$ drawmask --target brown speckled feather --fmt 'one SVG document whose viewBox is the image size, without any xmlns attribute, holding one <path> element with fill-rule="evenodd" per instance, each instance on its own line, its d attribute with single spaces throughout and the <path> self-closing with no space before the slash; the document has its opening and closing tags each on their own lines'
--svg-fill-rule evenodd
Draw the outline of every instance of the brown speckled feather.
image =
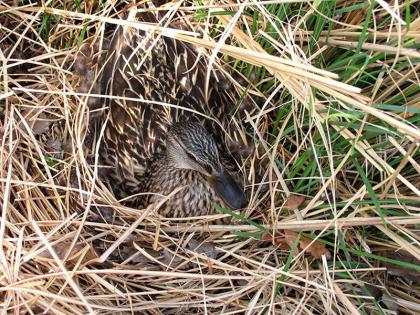
<svg viewBox="0 0 420 315">
<path fill-rule="evenodd" d="M 120 198 L 140 192 L 142 188 L 140 184 L 154 157 L 164 149 L 168 127 L 175 122 L 183 120 L 193 120 L 205 125 L 215 138 L 220 138 L 220 130 L 217 124 L 190 111 L 181 109 L 179 107 L 193 110 L 220 121 L 226 118 L 227 113 L 231 110 L 228 93 L 217 83 L 220 76 L 212 75 L 208 102 L 204 96 L 205 80 L 207 68 L 204 57 L 197 61 L 198 55 L 192 46 L 173 39 L 140 34 L 137 30 L 124 30 L 120 28 L 115 33 L 107 59 L 102 81 L 104 93 L 116 97 L 109 100 L 109 120 L 105 131 L 102 155 L 105 163 L 110 166 L 109 174 L 114 190 Z"/>
</svg>

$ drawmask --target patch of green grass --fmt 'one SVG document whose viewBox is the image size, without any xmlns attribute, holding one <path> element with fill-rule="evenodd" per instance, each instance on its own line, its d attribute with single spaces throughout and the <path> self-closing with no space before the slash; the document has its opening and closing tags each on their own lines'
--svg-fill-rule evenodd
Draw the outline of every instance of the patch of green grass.
<svg viewBox="0 0 420 315">
<path fill-rule="evenodd" d="M 339 249 L 360 257 L 365 257 L 382 262 L 384 262 L 405 268 L 411 270 L 420 271 L 420 265 L 415 264 L 397 260 L 366 252 L 362 250 L 358 249 L 349 248 L 348 246 L 343 245 L 339 243 L 334 245 L 334 243 L 321 238 L 317 238 L 317 242 L 318 241 L 332 247 L 336 247 Z M 303 234 L 309 238 L 314 239 L 314 237 L 310 234 L 305 233 Z"/>
<path fill-rule="evenodd" d="M 45 159 L 46 162 L 48 167 L 52 170 L 57 171 L 58 167 L 63 164 L 69 164 L 64 160 L 63 160 L 50 156 L 46 156 Z M 41 162 L 41 159 L 36 157 L 35 160 L 39 162 Z"/>
<path fill-rule="evenodd" d="M 291 247 L 291 248 L 286 260 L 282 269 L 284 272 L 288 272 L 291 266 L 291 264 L 297 250 L 299 242 L 300 242 L 301 234 L 302 233 L 298 233 L 296 237 L 296 239 Z M 279 281 L 276 286 L 276 294 L 280 294 L 283 287 L 283 283 L 281 282 L 284 282 L 286 278 L 286 274 L 282 274 L 279 279 Z"/>
<path fill-rule="evenodd" d="M 39 31 L 40 34 L 44 40 L 48 40 L 50 32 L 51 26 L 51 20 L 52 14 L 44 13 L 40 16 L 42 16 L 42 20 Z"/>
<path fill-rule="evenodd" d="M 80 46 L 81 46 L 83 42 L 86 37 L 87 29 L 87 25 L 86 23 L 80 32 L 77 38 L 77 45 Z"/>
<path fill-rule="evenodd" d="M 255 227 L 261 231 L 264 232 L 268 232 L 266 228 L 260 224 L 253 221 L 241 215 L 234 212 L 219 205 L 215 204 L 214 207 L 216 210 L 222 213 L 227 214 L 241 221 L 242 222 L 249 224 Z"/>
</svg>

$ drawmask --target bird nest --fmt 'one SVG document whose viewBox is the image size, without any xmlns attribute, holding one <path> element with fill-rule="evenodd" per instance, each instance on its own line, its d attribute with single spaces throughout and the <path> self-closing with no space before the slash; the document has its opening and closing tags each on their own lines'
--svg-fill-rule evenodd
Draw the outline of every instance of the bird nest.
<svg viewBox="0 0 420 315">
<path fill-rule="evenodd" d="M 160 26 L 126 20 L 133 3 L 60 2 L 53 0 L 42 6 L 1 2 L 0 57 L 2 61 L 0 89 L 0 198 L 2 202 L 0 228 L 0 308 L 6 313 L 108 314 L 112 313 L 183 314 L 347 313 L 397 311 L 414 312 L 419 310 L 418 271 L 420 254 L 415 226 L 419 223 L 420 186 L 417 69 L 418 51 L 410 48 L 420 25 L 411 13 L 411 30 L 406 29 L 407 14 L 386 4 L 359 3 L 349 7 L 344 0 L 335 6 L 270 1 L 198 3 L 173 2 L 146 7 L 137 4 L 138 13 L 156 11 L 166 14 L 164 22 L 173 20 L 184 25 L 183 32 L 163 22 Z M 234 212 L 218 207 L 219 215 L 190 218 L 164 218 L 159 215 L 159 205 L 142 209 L 129 208 L 115 198 L 109 186 L 102 181 L 94 122 L 104 103 L 97 83 L 97 71 L 113 30 L 118 25 L 150 31 L 195 45 L 221 65 L 231 82 L 227 85 L 243 92 L 237 104 L 245 104 L 245 121 L 253 127 L 250 134 L 238 129 L 242 139 L 252 139 L 255 149 L 243 164 L 251 201 L 246 209 Z M 372 29 L 365 19 L 373 12 L 378 26 Z M 185 31 L 185 25 L 193 31 L 200 27 L 200 38 Z M 229 224 L 219 224 L 223 217 L 234 217 Z M 261 182 L 255 182 L 257 168 L 261 174 Z M 368 41 L 367 33 L 378 39 L 372 43 Z M 399 45 L 404 27 L 404 48 Z"/>
</svg>

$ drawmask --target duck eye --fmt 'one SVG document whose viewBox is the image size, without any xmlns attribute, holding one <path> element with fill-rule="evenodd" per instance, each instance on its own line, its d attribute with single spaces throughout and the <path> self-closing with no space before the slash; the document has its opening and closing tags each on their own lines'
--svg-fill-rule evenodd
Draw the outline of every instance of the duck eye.
<svg viewBox="0 0 420 315">
<path fill-rule="evenodd" d="M 198 163 L 198 162 L 194 155 L 187 151 L 186 152 L 186 153 L 189 159 L 197 163 Z"/>
<path fill-rule="evenodd" d="M 207 173 L 212 174 L 213 172 L 212 167 L 210 165 L 203 163 L 201 166 L 205 169 Z"/>
<path fill-rule="evenodd" d="M 212 174 L 213 170 L 213 169 L 210 165 L 205 162 L 197 160 L 197 159 L 194 155 L 187 151 L 186 152 L 186 153 L 189 159 L 196 163 L 204 169 L 207 173 Z"/>
</svg>

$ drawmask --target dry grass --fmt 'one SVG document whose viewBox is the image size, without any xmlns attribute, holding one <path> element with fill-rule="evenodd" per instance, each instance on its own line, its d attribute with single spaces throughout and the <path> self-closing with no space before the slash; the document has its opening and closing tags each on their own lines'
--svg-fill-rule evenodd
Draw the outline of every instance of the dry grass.
<svg viewBox="0 0 420 315">
<path fill-rule="evenodd" d="M 238 4 L 222 1 L 197 3 L 173 2 L 165 6 L 173 16 L 182 16 L 208 32 L 206 37 L 195 37 L 195 32 L 177 31 L 164 23 L 158 26 L 126 21 L 127 5 L 121 2 L 99 4 L 91 1 L 62 2 L 51 0 L 42 5 L 0 0 L 0 146 L 0 199 L 2 203 L 0 227 L 0 308 L 3 314 L 163 313 L 254 314 L 356 314 L 363 313 L 394 314 L 398 312 L 413 314 L 420 311 L 419 270 L 420 251 L 418 231 L 420 202 L 419 55 L 420 21 L 417 1 L 386 2 L 352 1 L 254 1 Z M 174 37 L 206 49 L 210 59 L 224 64 L 236 90 L 254 100 L 258 109 L 248 113 L 246 122 L 253 126 L 253 138 L 257 149 L 249 164 L 263 164 L 266 192 L 255 183 L 249 207 L 241 212 L 242 222 L 237 225 L 215 225 L 211 217 L 172 219 L 159 218 L 158 208 L 132 209 L 122 206 L 99 178 L 97 145 L 87 133 L 96 110 L 91 106 L 93 90 L 82 89 L 72 68 L 75 56 L 86 39 L 104 45 L 114 25 L 123 25 Z M 270 232 L 285 229 L 307 232 L 306 236 L 324 243 L 333 256 L 317 259 L 296 250 L 296 243 L 290 252 L 262 239 L 260 228 Z M 292 193 L 305 196 L 305 204 L 298 209 L 286 209 L 285 202 Z M 252 167 L 247 170 L 251 183 L 254 179 Z M 197 238 L 204 243 L 197 249 Z"/>
</svg>

